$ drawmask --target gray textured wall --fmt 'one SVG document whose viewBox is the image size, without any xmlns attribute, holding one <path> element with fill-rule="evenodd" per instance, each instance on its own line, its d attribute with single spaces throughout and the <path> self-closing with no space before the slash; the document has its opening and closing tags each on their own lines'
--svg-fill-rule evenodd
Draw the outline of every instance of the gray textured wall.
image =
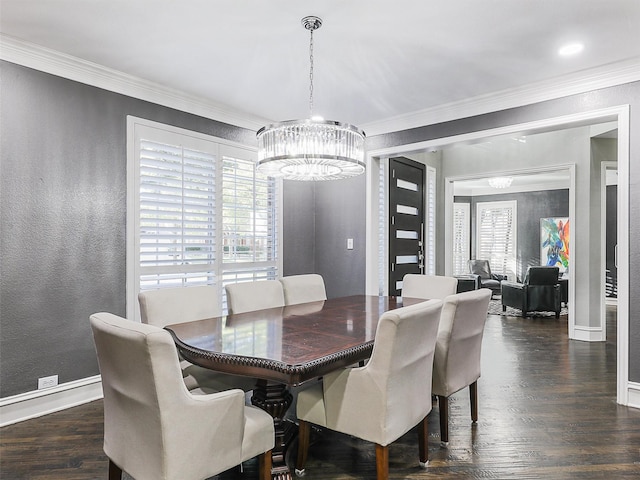
<svg viewBox="0 0 640 480">
<path fill-rule="evenodd" d="M 88 322 L 89 314 L 103 309 L 123 316 L 125 308 L 126 115 L 134 115 L 248 144 L 255 142 L 253 132 L 73 82 L 2 61 L 0 92 L 0 371 L 1 398 L 35 389 L 38 377 L 59 373 L 62 383 L 98 374 Z M 284 274 L 316 272 L 324 275 L 330 296 L 364 292 L 365 252 L 365 176 L 349 180 L 308 185 L 285 185 L 284 238 Z M 640 237 L 640 126 L 640 82 L 495 113 L 368 138 L 367 148 L 378 149 L 622 104 L 631 104 L 631 172 L 629 180 L 631 203 L 630 249 L 631 299 L 640 296 L 640 246 L 634 240 Z M 630 379 L 640 382 L 640 305 L 630 305 Z M 346 251 L 346 238 L 354 238 L 354 250 Z"/>
<path fill-rule="evenodd" d="M 516 256 L 517 268 L 516 275 L 520 278 L 524 277 L 527 267 L 533 265 L 541 265 L 540 256 L 540 219 L 550 217 L 569 217 L 569 189 L 534 192 L 511 193 L 492 195 L 480 195 L 472 197 L 456 197 L 455 201 L 471 204 L 471 221 L 472 243 L 471 247 L 472 257 L 475 257 L 476 208 L 478 203 L 483 202 L 508 201 L 515 200 L 517 204 L 517 224 L 516 228 L 517 240 L 517 249 Z"/>
<path fill-rule="evenodd" d="M 595 110 L 622 105 L 630 105 L 630 171 L 629 178 L 619 178 L 620 182 L 629 183 L 630 197 L 629 211 L 630 215 L 629 238 L 630 251 L 629 260 L 630 288 L 629 295 L 630 299 L 640 298 L 640 214 L 640 81 L 626 84 L 524 106 L 458 120 L 436 124 L 368 138 L 367 149 L 382 149 L 495 128 Z M 640 303 L 631 301 L 629 307 L 629 380 L 640 383 Z"/>
<path fill-rule="evenodd" d="M 249 144 L 256 141 L 253 132 L 91 87 L 6 62 L 1 62 L 0 139 L 0 269 L 0 397 L 36 390 L 38 377 L 58 374 L 61 383 L 96 375 L 98 370 L 88 319 L 90 314 L 102 310 L 125 316 L 126 116 L 133 115 Z"/>
<path fill-rule="evenodd" d="M 316 271 L 325 278 L 327 294 L 330 298 L 365 293 L 365 273 L 366 261 L 365 242 L 366 220 L 365 216 L 366 182 L 365 174 L 357 177 L 331 182 L 320 182 L 316 184 L 316 235 L 315 256 Z M 354 238 L 354 248 L 347 251 L 347 238 Z"/>
</svg>

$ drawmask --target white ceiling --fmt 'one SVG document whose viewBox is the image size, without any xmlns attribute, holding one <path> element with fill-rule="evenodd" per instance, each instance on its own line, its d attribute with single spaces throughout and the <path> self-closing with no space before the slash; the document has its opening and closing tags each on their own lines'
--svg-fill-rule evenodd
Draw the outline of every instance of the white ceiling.
<svg viewBox="0 0 640 480">
<path fill-rule="evenodd" d="M 366 129 L 367 125 L 470 98 L 484 96 L 542 82 L 553 83 L 581 71 L 615 69 L 617 65 L 635 64 L 640 58 L 640 0 L 285 0 L 0 0 L 0 30 L 5 38 L 15 39 L 50 49 L 213 102 L 258 119 L 278 121 L 309 116 L 309 35 L 299 22 L 303 16 L 316 15 L 323 19 L 323 25 L 315 34 L 314 112 L 328 119 L 352 123 Z M 573 58 L 558 57 L 558 47 L 570 41 L 584 42 L 584 51 Z"/>
</svg>

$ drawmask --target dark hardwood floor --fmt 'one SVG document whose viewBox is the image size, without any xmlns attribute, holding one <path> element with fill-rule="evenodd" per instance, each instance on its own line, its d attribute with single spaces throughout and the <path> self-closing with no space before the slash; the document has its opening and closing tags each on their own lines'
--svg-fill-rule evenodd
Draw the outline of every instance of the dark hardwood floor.
<svg viewBox="0 0 640 480">
<path fill-rule="evenodd" d="M 410 432 L 390 446 L 390 477 L 396 479 L 640 479 L 640 410 L 618 406 L 615 402 L 616 376 L 616 339 L 615 308 L 609 307 L 607 342 L 593 343 L 567 341 L 567 319 L 488 316 L 484 338 L 482 376 L 479 382 L 479 422 L 471 425 L 467 390 L 460 392 L 450 399 L 450 442 L 446 448 L 439 443 L 438 408 L 435 404 L 429 422 L 429 446 L 430 464 L 426 470 L 419 469 L 416 431 Z M 107 460 L 102 451 L 102 402 L 98 401 L 0 429 L 0 476 L 3 480 L 44 479 L 86 480 L 107 478 Z M 341 434 L 325 431 L 313 435 L 306 471 L 307 479 L 375 479 L 375 450 L 373 445 Z M 237 468 L 218 476 L 220 480 L 257 478 L 257 463 L 253 460 L 245 463 L 243 474 Z"/>
</svg>

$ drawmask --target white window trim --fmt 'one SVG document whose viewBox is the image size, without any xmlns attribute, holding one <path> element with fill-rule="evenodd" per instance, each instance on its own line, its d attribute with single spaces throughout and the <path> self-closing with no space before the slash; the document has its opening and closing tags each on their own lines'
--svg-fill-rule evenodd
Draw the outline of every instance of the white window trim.
<svg viewBox="0 0 640 480">
<path fill-rule="evenodd" d="M 140 187 L 138 162 L 136 158 L 137 150 L 137 144 L 136 139 L 141 129 L 152 128 L 166 131 L 170 133 L 192 137 L 217 144 L 222 151 L 218 152 L 219 156 L 228 155 L 236 148 L 256 154 L 258 148 L 196 132 L 132 116 L 127 116 L 127 223 L 126 246 L 127 250 L 126 261 L 126 306 L 127 318 L 140 321 L 139 303 L 137 298 L 139 291 L 140 266 L 138 261 L 139 237 L 140 222 L 137 214 L 138 194 Z M 282 193 L 277 198 L 276 210 L 279 221 L 277 223 L 277 258 L 274 264 L 278 272 L 282 273 Z M 220 261 L 216 263 L 216 276 L 221 290 L 223 283 L 223 272 L 230 264 L 222 262 L 222 242 L 218 242 L 217 247 Z M 221 174 L 216 177 L 217 188 L 221 188 Z M 217 213 L 221 219 L 221 202 L 217 202 Z M 256 265 L 252 263 L 242 263 L 243 269 Z M 282 181 L 278 179 L 278 187 L 282 192 Z"/>
</svg>

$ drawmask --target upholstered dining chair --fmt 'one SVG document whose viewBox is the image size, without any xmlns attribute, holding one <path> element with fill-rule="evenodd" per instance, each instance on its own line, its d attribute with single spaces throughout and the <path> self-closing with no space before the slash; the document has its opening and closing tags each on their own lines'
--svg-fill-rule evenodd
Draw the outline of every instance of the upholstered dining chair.
<svg viewBox="0 0 640 480">
<path fill-rule="evenodd" d="M 216 475 L 254 457 L 259 456 L 260 478 L 270 479 L 271 451 L 274 445 L 274 427 L 272 417 L 264 411 L 245 404 L 243 391 L 236 389 L 207 395 L 198 390 L 188 391 L 183 382 L 175 346 L 170 334 L 161 328 L 128 320 L 109 313 L 96 313 L 90 317 L 104 394 L 104 450 L 109 460 L 109 480 L 121 479 L 123 470 L 138 480 L 199 480 Z"/>
<path fill-rule="evenodd" d="M 490 289 L 480 289 L 452 295 L 444 299 L 438 331 L 433 365 L 432 392 L 437 396 L 440 416 L 440 430 L 441 442 L 448 443 L 448 397 L 468 386 L 470 390 L 471 418 L 473 422 L 477 422 L 478 414 L 477 381 L 481 374 L 481 346 L 491 293 Z"/>
<path fill-rule="evenodd" d="M 221 316 L 216 286 L 199 286 L 170 288 L 142 291 L 138 296 L 141 318 L 143 323 L 162 328 L 168 325 Z M 235 388 L 239 388 L 247 392 L 253 389 L 256 379 L 217 372 L 194 364 L 182 359 L 180 364 L 182 369 L 184 382 L 189 390 L 200 388 L 210 393 Z"/>
<path fill-rule="evenodd" d="M 243 282 L 225 285 L 228 311 L 231 314 L 238 314 L 258 310 L 285 306 L 283 287 L 279 280 L 261 280 L 263 281 Z"/>
<path fill-rule="evenodd" d="M 285 305 L 292 305 L 311 302 L 322 301 L 327 299 L 326 291 L 324 281 L 321 275 L 317 274 L 304 274 L 300 275 L 285 276 L 279 279 L 282 284 L 284 293 Z"/>
<path fill-rule="evenodd" d="M 431 275 L 411 274 L 407 274 L 403 277 L 402 294 L 403 297 L 407 297 L 427 299 L 443 299 L 449 295 L 455 294 L 457 289 L 458 279 L 453 277 Z"/>
<path fill-rule="evenodd" d="M 309 444 L 310 423 L 376 443 L 376 467 L 378 480 L 388 479 L 388 445 L 419 424 L 419 452 L 420 464 L 424 466 L 428 462 L 427 427 L 426 418 L 432 407 L 431 392 L 431 376 L 435 343 L 442 304 L 441 300 L 430 300 L 384 313 L 379 319 L 372 354 L 368 363 L 362 367 L 342 369 L 325 375 L 322 382 L 300 392 L 298 396 L 297 415 L 299 422 L 299 446 L 295 474 L 303 475 Z"/>
</svg>

